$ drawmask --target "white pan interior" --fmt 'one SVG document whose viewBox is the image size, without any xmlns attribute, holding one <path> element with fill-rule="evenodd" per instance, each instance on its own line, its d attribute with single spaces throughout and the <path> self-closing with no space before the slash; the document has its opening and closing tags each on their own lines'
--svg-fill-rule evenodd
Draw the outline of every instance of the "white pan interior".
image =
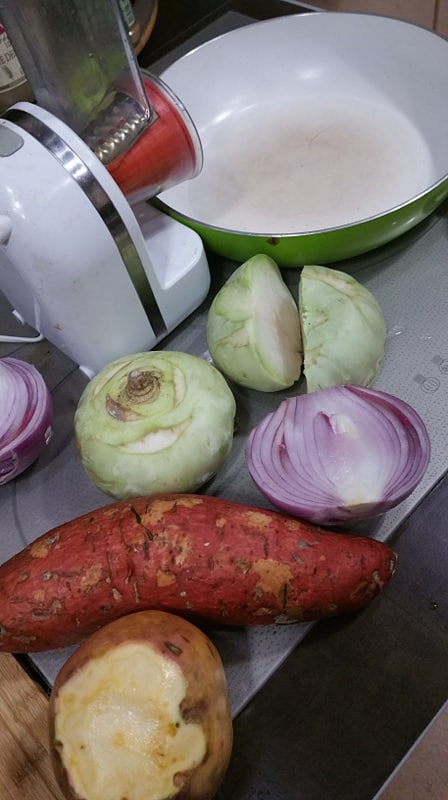
<svg viewBox="0 0 448 800">
<path fill-rule="evenodd" d="M 299 233 L 343 226 L 382 214 L 422 194 L 448 174 L 448 42 L 429 31 L 395 19 L 366 14 L 322 12 L 278 18 L 244 27 L 206 43 L 177 61 L 161 76 L 186 105 L 199 131 L 204 151 L 204 168 L 198 177 L 162 194 L 161 199 L 173 209 L 206 225 L 248 233 Z"/>
</svg>

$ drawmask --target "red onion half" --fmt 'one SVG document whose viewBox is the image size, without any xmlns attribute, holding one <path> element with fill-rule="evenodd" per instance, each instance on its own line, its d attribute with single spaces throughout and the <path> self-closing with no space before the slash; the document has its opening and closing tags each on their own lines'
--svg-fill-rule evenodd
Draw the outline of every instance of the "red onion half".
<svg viewBox="0 0 448 800">
<path fill-rule="evenodd" d="M 356 521 L 379 515 L 398 504 L 412 492 L 425 473 L 430 457 L 430 441 L 425 425 L 415 410 L 400 398 L 377 390 L 348 385 L 339 385 L 311 393 L 285 399 L 274 412 L 267 415 L 250 433 L 246 447 L 246 462 L 253 481 L 265 497 L 283 511 L 318 524 L 329 525 Z"/>
<path fill-rule="evenodd" d="M 50 393 L 40 372 L 32 364 L 10 357 L 0 358 L 0 485 L 7 483 L 21 473 L 34 462 L 50 439 L 52 434 L 53 407 Z"/>
</svg>

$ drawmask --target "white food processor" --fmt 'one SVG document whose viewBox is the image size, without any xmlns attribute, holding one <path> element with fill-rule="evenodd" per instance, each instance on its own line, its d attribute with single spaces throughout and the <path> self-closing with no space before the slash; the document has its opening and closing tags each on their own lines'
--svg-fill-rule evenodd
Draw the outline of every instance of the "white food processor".
<svg viewBox="0 0 448 800">
<path fill-rule="evenodd" d="M 36 102 L 19 102 L 8 109 L 0 119 L 0 288 L 10 303 L 16 318 L 35 329 L 37 338 L 46 338 L 91 376 L 117 357 L 153 348 L 201 304 L 209 291 L 210 273 L 202 241 L 194 231 L 154 208 L 148 201 L 165 188 L 198 175 L 202 165 L 202 149 L 198 134 L 183 104 L 162 81 L 140 72 L 117 0 L 0 0 L 0 16 L 33 90 Z M 21 338 L 8 336 L 6 319 L 1 320 L 0 341 Z"/>
</svg>

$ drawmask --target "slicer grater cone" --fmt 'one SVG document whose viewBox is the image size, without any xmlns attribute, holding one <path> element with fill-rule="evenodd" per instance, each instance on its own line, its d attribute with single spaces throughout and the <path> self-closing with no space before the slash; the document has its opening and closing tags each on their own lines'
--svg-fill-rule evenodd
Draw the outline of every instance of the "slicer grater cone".
<svg viewBox="0 0 448 800">
<path fill-rule="evenodd" d="M 107 165 L 131 147 L 144 130 L 158 117 L 154 109 L 150 107 L 147 113 L 131 95 L 121 92 L 117 92 L 108 98 L 108 102 L 105 107 L 100 109 L 95 118 L 87 127 L 83 134 L 84 140 L 103 164 Z"/>
</svg>

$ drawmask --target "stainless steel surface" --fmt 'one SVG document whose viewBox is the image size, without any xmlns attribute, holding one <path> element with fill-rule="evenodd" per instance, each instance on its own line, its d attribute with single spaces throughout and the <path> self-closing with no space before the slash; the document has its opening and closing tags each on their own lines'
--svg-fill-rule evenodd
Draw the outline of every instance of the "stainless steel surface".
<svg viewBox="0 0 448 800">
<path fill-rule="evenodd" d="M 139 104 L 133 97 L 122 92 L 112 94 L 107 104 L 102 107 L 92 123 L 87 126 L 83 133 L 83 138 L 102 163 L 106 165 L 110 163 L 119 155 L 130 147 L 148 125 L 149 120 Z M 155 113 L 150 110 L 152 119 Z"/>
</svg>

